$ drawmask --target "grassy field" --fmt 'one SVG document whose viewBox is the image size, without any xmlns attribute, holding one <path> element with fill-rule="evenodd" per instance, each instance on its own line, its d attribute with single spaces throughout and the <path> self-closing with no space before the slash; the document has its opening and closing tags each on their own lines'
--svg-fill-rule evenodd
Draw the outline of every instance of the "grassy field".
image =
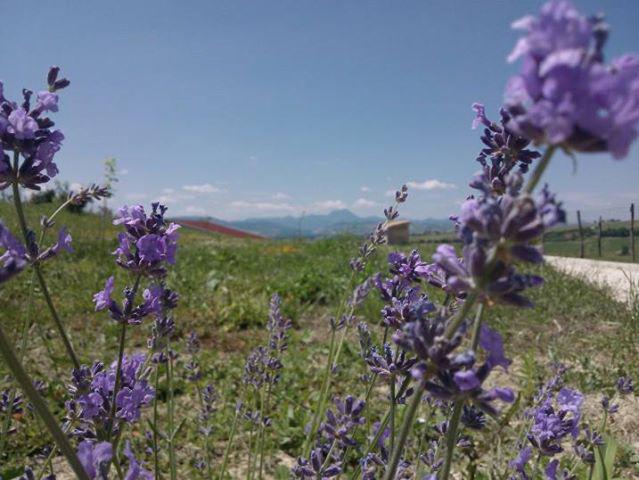
<svg viewBox="0 0 639 480">
<path fill-rule="evenodd" d="M 217 388 L 220 398 L 216 415 L 215 454 L 221 458 L 238 391 L 245 357 L 252 347 L 264 340 L 268 301 L 273 292 L 282 295 L 284 313 L 295 321 L 292 337 L 284 362 L 283 379 L 277 401 L 279 408 L 273 419 L 278 434 L 270 448 L 277 453 L 268 466 L 274 478 L 288 478 L 286 463 L 297 454 L 303 441 L 308 407 L 316 398 L 327 349 L 328 321 L 350 285 L 349 258 L 355 254 L 362 239 L 349 236 L 318 240 L 254 241 L 230 239 L 184 230 L 176 266 L 167 283 L 182 296 L 177 312 L 178 338 L 195 329 L 205 346 L 201 359 L 206 379 Z M 495 306 L 487 319 L 504 334 L 509 354 L 518 358 L 507 381 L 529 397 L 546 375 L 550 362 L 561 361 L 572 367 L 567 376 L 572 383 L 591 395 L 590 404 L 596 404 L 602 390 L 612 392 L 615 379 L 622 374 L 635 374 L 639 354 L 635 340 L 639 327 L 639 305 L 631 309 L 612 300 L 605 292 L 543 266 L 539 268 L 547 282 L 531 294 L 537 305 L 532 311 Z M 76 251 L 47 264 L 45 270 L 55 301 L 84 362 L 115 357 L 117 329 L 104 313 L 93 313 L 92 296 L 113 273 L 124 283 L 127 275 L 114 264 L 110 253 L 115 247 L 116 228 L 96 215 L 63 213 L 57 224 L 69 226 Z M 64 379 L 69 369 L 41 296 L 33 286 L 31 272 L 25 271 L 15 280 L 0 287 L 3 325 L 17 337 L 28 318 L 27 365 L 35 377 L 46 380 L 50 402 L 59 410 L 63 409 Z M 10 479 L 27 457 L 38 456 L 49 441 L 39 424 L 18 422 L 18 427 L 10 436 L 5 458 L 0 458 L 0 472 Z M 367 370 L 359 355 L 356 337 L 346 344 L 333 393 L 363 395 L 364 385 L 357 380 Z M 639 442 L 635 415 L 614 424 L 620 444 L 619 463 L 625 475 L 637 474 L 633 450 Z M 181 380 L 177 388 L 180 416 L 187 421 L 194 419 L 192 386 Z M 373 292 L 357 314 L 373 326 L 379 323 L 381 302 Z M 132 336 L 134 347 L 144 350 L 151 325 L 143 324 Z M 180 433 L 182 449 L 195 449 L 187 458 L 198 455 L 192 441 L 197 434 L 185 428 Z M 385 270 L 386 247 L 379 252 L 368 267 L 367 274 Z M 51 211 L 50 205 L 28 206 L 30 225 L 36 225 L 40 216 Z M 16 221 L 9 205 L 0 202 L 0 217 L 13 229 Z M 400 249 L 419 248 L 425 258 L 429 258 L 436 244 L 422 241 Z M 182 369 L 188 358 L 181 356 L 177 366 Z M 247 436 L 242 435 L 238 446 L 240 453 Z M 0 391 L 9 379 L 0 376 Z M 551 242 L 547 250 L 559 254 Z M 181 468 L 188 472 L 191 466 L 185 463 Z"/>
<path fill-rule="evenodd" d="M 592 225 L 584 226 L 584 258 L 624 262 L 632 262 L 629 232 L 629 222 L 615 221 L 607 221 L 602 224 L 601 255 L 599 257 L 597 234 L 598 228 Z M 544 246 L 546 253 L 552 255 L 574 257 L 580 257 L 580 245 L 578 228 L 573 225 L 554 229 L 546 235 Z M 639 233 L 635 224 L 635 248 L 639 256 Z"/>
</svg>

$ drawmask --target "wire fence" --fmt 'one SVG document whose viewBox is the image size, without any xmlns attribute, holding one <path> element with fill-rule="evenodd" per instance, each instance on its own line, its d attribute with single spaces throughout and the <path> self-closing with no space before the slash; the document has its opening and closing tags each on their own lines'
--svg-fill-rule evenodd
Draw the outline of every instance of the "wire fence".
<svg viewBox="0 0 639 480">
<path fill-rule="evenodd" d="M 638 235 L 634 203 L 630 203 L 626 208 L 625 219 L 618 214 L 611 218 L 605 216 L 605 207 L 597 219 L 587 221 L 583 218 L 581 210 L 576 210 L 576 224 L 548 232 L 544 239 L 544 249 L 547 254 L 585 258 L 601 259 L 628 262 L 637 262 L 637 243 L 636 239 Z M 617 213 L 620 211 L 619 207 L 609 207 Z"/>
</svg>

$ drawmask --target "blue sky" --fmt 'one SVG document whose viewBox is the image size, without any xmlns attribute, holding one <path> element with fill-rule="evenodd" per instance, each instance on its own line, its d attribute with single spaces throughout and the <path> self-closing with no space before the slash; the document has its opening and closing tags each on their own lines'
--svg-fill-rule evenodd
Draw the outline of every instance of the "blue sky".
<svg viewBox="0 0 639 480">
<path fill-rule="evenodd" d="M 175 214 L 206 214 L 226 218 L 319 212 L 345 207 L 361 214 L 378 213 L 389 200 L 385 193 L 406 181 L 412 186 L 404 214 L 413 217 L 447 217 L 466 195 L 468 178 L 478 169 L 474 159 L 480 147 L 479 132 L 470 130 L 472 101 L 483 101 L 492 117 L 496 117 L 505 83 L 518 67 L 504 60 L 517 39 L 510 22 L 539 8 L 539 1 L 350 1 L 342 0 L 120 1 L 99 2 L 65 1 L 44 4 L 34 0 L 1 3 L 0 76 L 12 97 L 24 86 L 40 89 L 48 66 L 57 63 L 73 83 L 63 94 L 56 122 L 68 138 L 58 158 L 62 178 L 70 182 L 100 182 L 105 156 L 117 157 L 121 175 L 113 205 L 165 200 Z M 625 215 L 629 201 L 639 202 L 639 147 L 635 147 L 627 159 L 619 163 L 605 156 L 581 155 L 575 174 L 571 160 L 557 156 L 546 178 L 571 210 L 581 208 L 588 217 Z M 605 11 L 613 30 L 607 51 L 609 57 L 639 48 L 639 2 L 588 1 L 575 2 L 583 13 Z"/>
</svg>

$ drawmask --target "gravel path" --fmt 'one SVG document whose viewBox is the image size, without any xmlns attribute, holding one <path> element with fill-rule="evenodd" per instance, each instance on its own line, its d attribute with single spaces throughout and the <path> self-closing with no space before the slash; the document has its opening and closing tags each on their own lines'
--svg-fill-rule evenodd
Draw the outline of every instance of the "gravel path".
<svg viewBox="0 0 639 480">
<path fill-rule="evenodd" d="M 639 264 L 605 261 L 586 259 L 551 256 L 545 256 L 546 262 L 559 270 L 584 279 L 584 280 L 598 285 L 604 287 L 609 287 L 612 294 L 617 300 L 628 303 L 631 301 L 632 286 L 634 285 L 635 292 L 639 294 Z"/>
</svg>

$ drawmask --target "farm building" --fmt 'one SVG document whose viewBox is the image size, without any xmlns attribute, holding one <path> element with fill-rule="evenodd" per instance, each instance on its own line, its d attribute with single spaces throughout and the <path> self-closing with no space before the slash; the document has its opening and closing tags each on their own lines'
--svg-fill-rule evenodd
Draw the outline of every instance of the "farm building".
<svg viewBox="0 0 639 480">
<path fill-rule="evenodd" d="M 395 220 L 388 223 L 387 228 L 387 237 L 388 243 L 392 245 L 405 244 L 409 242 L 410 234 L 409 228 L 410 226 L 410 222 L 406 220 Z"/>
</svg>

